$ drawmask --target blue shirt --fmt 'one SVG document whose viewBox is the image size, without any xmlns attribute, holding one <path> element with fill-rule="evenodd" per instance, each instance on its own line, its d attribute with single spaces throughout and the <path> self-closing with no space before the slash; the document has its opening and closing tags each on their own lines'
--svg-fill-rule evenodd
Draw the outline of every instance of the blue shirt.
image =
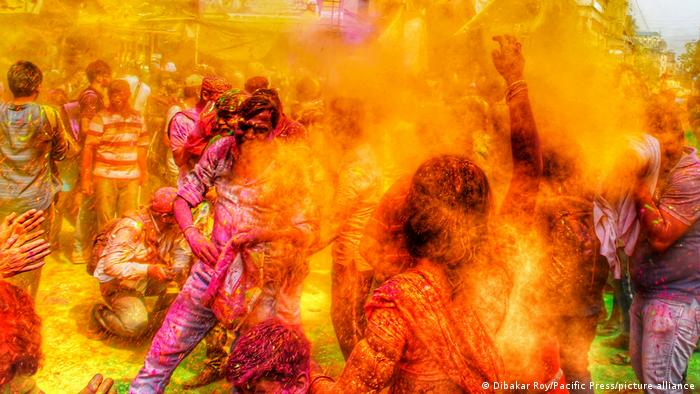
<svg viewBox="0 0 700 394">
<path fill-rule="evenodd" d="M 4 212 L 22 212 L 29 209 L 45 209 L 49 207 L 56 193 L 61 190 L 61 183 L 54 162 L 64 159 L 69 149 L 69 144 L 63 125 L 55 109 L 34 103 L 21 104 L 23 105 L 5 104 L 0 105 L 0 210 Z"/>
</svg>

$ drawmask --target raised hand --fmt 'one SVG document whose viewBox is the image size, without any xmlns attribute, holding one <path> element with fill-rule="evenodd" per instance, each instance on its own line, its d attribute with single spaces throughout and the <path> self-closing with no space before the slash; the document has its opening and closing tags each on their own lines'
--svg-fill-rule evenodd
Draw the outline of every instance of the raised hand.
<svg viewBox="0 0 700 394">
<path fill-rule="evenodd" d="M 44 265 L 44 257 L 48 256 L 51 252 L 49 243 L 43 239 L 35 239 L 35 240 L 27 242 L 22 245 L 0 250 L 0 275 L 4 278 L 8 278 L 21 273 L 36 269 Z"/>
<path fill-rule="evenodd" d="M 36 229 L 46 220 L 43 211 L 39 211 L 32 209 L 18 216 L 14 213 L 8 215 L 0 226 L 0 246 L 4 249 L 10 248 L 14 246 L 20 246 L 24 243 L 32 239 L 36 238 L 37 234 Z"/>
<path fill-rule="evenodd" d="M 0 224 L 0 245 L 4 245 L 8 241 L 11 236 L 15 225 L 16 227 L 16 222 L 17 214 L 13 212 L 7 216 L 3 220 Z"/>
<path fill-rule="evenodd" d="M 523 73 L 525 61 L 522 51 L 522 45 L 515 37 L 508 35 L 496 36 L 492 38 L 499 44 L 499 48 L 494 50 L 492 53 L 493 62 L 496 69 L 509 85 L 523 78 Z"/>
</svg>

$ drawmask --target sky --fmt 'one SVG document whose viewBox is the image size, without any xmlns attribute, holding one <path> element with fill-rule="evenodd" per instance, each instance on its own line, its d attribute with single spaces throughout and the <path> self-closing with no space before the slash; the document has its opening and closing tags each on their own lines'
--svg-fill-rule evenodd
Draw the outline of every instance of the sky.
<svg viewBox="0 0 700 394">
<path fill-rule="evenodd" d="M 686 42 L 698 40 L 700 36 L 700 0 L 629 0 L 632 14 L 637 24 L 638 31 L 659 31 L 668 44 L 669 48 L 679 55 L 684 51 L 684 46 Z"/>
</svg>

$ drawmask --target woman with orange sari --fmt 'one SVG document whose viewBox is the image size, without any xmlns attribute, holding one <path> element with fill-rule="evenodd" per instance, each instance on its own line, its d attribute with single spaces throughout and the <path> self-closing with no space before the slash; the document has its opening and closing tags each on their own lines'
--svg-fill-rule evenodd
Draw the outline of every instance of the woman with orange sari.
<svg viewBox="0 0 700 394">
<path fill-rule="evenodd" d="M 492 199 L 489 183 L 481 168 L 462 156 L 446 155 L 429 160 L 421 165 L 411 179 L 402 204 L 394 204 L 383 212 L 381 202 L 372 223 L 394 234 L 373 234 L 371 223 L 368 230 L 376 253 L 386 256 L 398 256 L 397 250 L 407 250 L 410 257 L 397 261 L 380 257 L 374 267 L 379 275 L 392 276 L 377 289 L 366 306 L 367 327 L 364 338 L 354 348 L 338 381 L 322 375 L 312 377 L 311 392 L 315 394 L 334 393 L 378 393 L 388 386 L 390 393 L 488 393 L 497 391 L 493 383 L 510 381 L 515 375 L 504 368 L 495 339 L 506 312 L 512 279 L 508 267 L 498 262 L 504 259 L 488 240 L 497 239 L 489 229 Z M 520 50 L 522 46 L 512 37 L 495 37 L 501 48 L 493 53 L 494 64 L 509 86 L 506 94 L 510 112 L 514 174 L 499 217 L 499 224 L 508 223 L 511 218 L 533 212 L 542 171 L 542 160 L 538 136 L 527 93 L 527 86 L 522 78 L 524 61 Z M 541 358 L 527 376 L 543 382 L 562 383 L 563 379 L 558 363 L 556 346 L 542 343 Z M 408 269 L 397 269 L 400 264 Z"/>
</svg>

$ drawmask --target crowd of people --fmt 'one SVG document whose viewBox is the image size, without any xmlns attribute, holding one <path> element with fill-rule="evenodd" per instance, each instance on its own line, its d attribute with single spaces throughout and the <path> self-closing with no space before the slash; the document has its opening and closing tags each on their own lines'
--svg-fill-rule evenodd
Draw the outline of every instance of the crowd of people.
<svg viewBox="0 0 700 394">
<path fill-rule="evenodd" d="M 90 310 L 90 334 L 95 337 L 150 338 L 150 348 L 129 389 L 133 393 L 163 393 L 179 363 L 204 339 L 207 350 L 199 375 L 184 386 L 194 388 L 225 378 L 241 393 L 352 393 L 495 392 L 494 382 L 540 382 L 551 392 L 592 392 L 588 353 L 605 311 L 601 301 L 608 277 L 615 290 L 616 310 L 606 324 L 619 320 L 623 332 L 615 345 L 629 346 L 629 360 L 641 384 L 674 383 L 674 389 L 649 387 L 648 392 L 682 392 L 689 361 L 698 341 L 697 315 L 700 311 L 700 166 L 695 148 L 686 146 L 682 114 L 673 96 L 635 92 L 646 108 L 646 133 L 632 140 L 606 186 L 595 192 L 586 187 L 574 157 L 543 147 L 530 103 L 521 43 L 512 36 L 498 36 L 492 62 L 503 82 L 513 169 L 504 199 L 497 205 L 489 175 L 469 154 L 436 154 L 386 187 L 376 147 L 368 141 L 362 98 L 324 95 L 321 83 L 313 78 L 299 78 L 293 100 L 261 74 L 243 81 L 229 81 L 211 72 L 193 73 L 178 83 L 166 79 L 152 87 L 136 75 L 116 76 L 108 62 L 97 60 L 86 66 L 87 87 L 76 93 L 54 88 L 43 94 L 43 72 L 33 63 L 18 60 L 6 74 L 11 97 L 0 106 L 0 271 L 0 391 L 39 393 L 31 376 L 37 372 L 42 352 L 39 317 L 33 307 L 46 257 L 57 252 L 92 275 L 103 299 Z M 301 318 L 300 300 L 311 256 L 330 245 L 332 252 L 330 316 L 345 363 L 341 376 L 328 376 L 313 359 Z M 517 245 L 534 234 L 543 242 L 537 273 L 525 276 Z M 96 374 L 83 393 L 105 393 L 114 389 L 113 381 Z M 61 243 L 58 236 L 67 222 L 75 227 L 75 243 Z M 511 316 L 529 302 L 531 315 L 525 325 Z M 511 335 L 519 327 L 529 342 L 526 348 Z M 317 154 L 331 145 L 338 155 L 330 160 Z M 526 276 L 525 291 L 513 289 Z"/>
</svg>

